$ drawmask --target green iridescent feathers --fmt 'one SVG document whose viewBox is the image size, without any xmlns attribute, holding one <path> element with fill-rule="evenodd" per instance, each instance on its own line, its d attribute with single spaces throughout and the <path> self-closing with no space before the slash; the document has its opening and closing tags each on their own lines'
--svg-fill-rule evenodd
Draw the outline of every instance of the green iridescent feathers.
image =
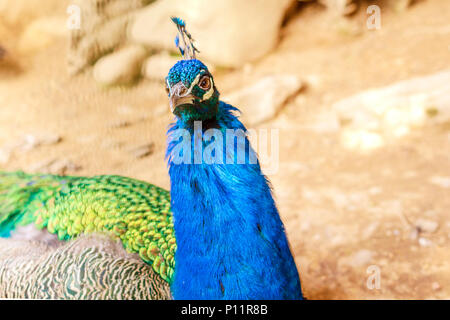
<svg viewBox="0 0 450 320">
<path fill-rule="evenodd" d="M 127 252 L 137 253 L 147 263 L 165 280 L 171 283 L 175 264 L 174 255 L 176 248 L 172 217 L 170 209 L 170 195 L 168 191 L 147 183 L 129 178 L 118 176 L 98 176 L 90 178 L 48 175 L 31 175 L 20 172 L 10 173 L 0 173 L 0 236 L 6 236 L 18 226 L 34 222 L 38 228 L 46 228 L 51 233 L 57 234 L 60 240 L 68 240 L 76 237 L 84 233 L 104 233 L 121 240 Z"/>
</svg>

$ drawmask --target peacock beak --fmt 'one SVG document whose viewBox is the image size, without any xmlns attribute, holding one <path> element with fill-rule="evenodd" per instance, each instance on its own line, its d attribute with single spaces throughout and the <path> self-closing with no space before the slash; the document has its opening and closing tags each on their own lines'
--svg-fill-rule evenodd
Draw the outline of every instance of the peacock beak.
<svg viewBox="0 0 450 320">
<path fill-rule="evenodd" d="M 184 105 L 190 105 L 194 104 L 195 98 L 182 82 L 180 82 L 171 87 L 170 91 L 169 100 L 171 112 L 174 113 L 177 107 Z"/>
</svg>

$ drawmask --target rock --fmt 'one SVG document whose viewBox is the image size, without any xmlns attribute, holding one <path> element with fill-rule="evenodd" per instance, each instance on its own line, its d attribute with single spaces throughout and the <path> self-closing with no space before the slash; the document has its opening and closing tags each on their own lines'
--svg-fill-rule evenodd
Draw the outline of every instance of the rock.
<svg viewBox="0 0 450 320">
<path fill-rule="evenodd" d="M 45 48 L 52 43 L 55 39 L 64 37 L 68 35 L 68 30 L 66 27 L 66 16 L 55 16 L 53 17 L 47 17 L 38 19 L 30 23 L 25 30 L 21 36 L 19 43 L 18 50 L 23 53 L 32 52 L 41 49 Z"/>
<path fill-rule="evenodd" d="M 73 0 L 71 4 L 80 8 L 80 22 L 80 28 L 71 30 L 69 53 L 68 54 L 69 73 L 75 74 L 81 71 L 107 53 L 114 50 L 122 45 L 126 42 L 127 28 L 130 22 L 134 17 L 135 10 L 141 8 L 152 0 Z"/>
<path fill-rule="evenodd" d="M 334 14 L 341 15 L 349 15 L 355 12 L 357 8 L 357 6 L 354 2 L 354 0 L 319 0 L 319 2 L 325 5 L 329 10 L 331 12 Z"/>
<path fill-rule="evenodd" d="M 432 290 L 436 291 L 440 291 L 442 289 L 441 285 L 437 282 L 434 282 L 431 284 Z"/>
<path fill-rule="evenodd" d="M 377 115 L 366 112 L 360 112 L 358 111 L 353 114 L 342 115 L 339 111 L 334 110 L 338 115 L 341 125 L 344 127 L 355 129 L 371 130 L 373 131 L 380 130 L 380 120 Z"/>
<path fill-rule="evenodd" d="M 384 190 L 380 187 L 378 186 L 375 186 L 371 187 L 368 191 L 369 194 L 373 196 L 381 194 L 383 191 Z"/>
<path fill-rule="evenodd" d="M 370 224 L 363 230 L 362 234 L 361 234 L 363 239 L 370 239 L 375 233 L 377 231 L 379 227 L 379 223 L 378 222 L 374 222 Z"/>
<path fill-rule="evenodd" d="M 393 126 L 405 122 L 414 126 L 419 126 L 423 124 L 424 114 L 431 115 L 428 110 L 432 110 L 432 121 L 446 122 L 450 117 L 450 97 L 445 93 L 450 91 L 450 70 L 446 70 L 438 73 L 423 77 L 419 77 L 408 80 L 402 81 L 386 87 L 365 91 L 335 103 L 332 108 L 337 111 L 339 115 L 348 119 L 353 120 L 358 113 L 361 112 L 368 114 L 361 117 L 371 117 L 382 118 L 383 122 L 388 126 Z M 363 125 L 362 121 L 359 125 Z M 407 119 L 400 119 L 404 117 Z"/>
<path fill-rule="evenodd" d="M 288 99 L 300 91 L 303 86 L 302 82 L 296 75 L 275 75 L 264 77 L 254 84 L 231 94 L 225 96 L 222 100 L 239 108 L 242 112 L 242 120 L 249 125 L 255 125 L 274 118 Z"/>
<path fill-rule="evenodd" d="M 106 22 L 97 28 L 94 33 L 79 34 L 79 30 L 72 30 L 70 48 L 68 54 L 68 68 L 69 74 L 73 75 L 82 71 L 107 53 L 108 53 L 119 47 L 124 41 L 126 34 L 125 30 L 130 18 L 127 16 L 123 17 L 117 17 Z"/>
<path fill-rule="evenodd" d="M 341 258 L 339 262 L 342 264 L 348 265 L 354 267 L 360 267 L 368 264 L 372 261 L 375 254 L 374 252 L 366 249 L 361 249 L 349 257 Z"/>
<path fill-rule="evenodd" d="M 69 172 L 74 172 L 80 170 L 82 167 L 80 165 L 76 164 L 69 160 L 63 159 L 65 160 L 58 160 L 53 163 L 49 166 L 49 172 L 51 173 L 63 175 L 67 174 Z"/>
<path fill-rule="evenodd" d="M 419 245 L 422 247 L 430 247 L 432 245 L 432 241 L 426 238 L 420 237 L 418 240 Z"/>
<path fill-rule="evenodd" d="M 174 0 L 170 1 L 158 1 L 140 10 L 130 28 L 129 39 L 133 42 L 144 44 L 152 48 L 167 50 L 175 50 L 174 39 L 177 31 L 175 26 L 169 17 L 178 16 L 186 21 L 188 30 L 196 41 L 196 47 L 201 51 L 200 58 L 205 59 L 217 65 L 232 67 L 242 66 L 247 62 L 255 60 L 270 52 L 278 43 L 281 24 L 285 13 L 292 4 L 294 0 L 256 0 L 252 1 L 228 0 L 215 1 L 201 0 Z"/>
<path fill-rule="evenodd" d="M 400 137 L 409 133 L 413 128 L 422 126 L 426 124 L 445 123 L 450 120 L 450 95 L 446 94 L 450 91 L 450 69 L 428 76 L 416 78 L 404 81 L 382 88 L 365 91 L 332 104 L 332 110 L 337 114 L 342 126 L 346 126 L 346 131 L 342 132 L 342 141 L 345 147 L 356 148 L 374 149 L 382 146 L 384 141 L 388 141 L 393 137 Z M 369 145 L 359 142 L 363 140 L 370 140 Z"/>
<path fill-rule="evenodd" d="M 112 123 L 107 127 L 115 129 L 119 128 L 123 128 L 131 126 L 133 124 L 128 120 L 119 120 L 117 121 Z"/>
<path fill-rule="evenodd" d="M 19 152 L 26 152 L 44 145 L 51 145 L 59 143 L 62 139 L 61 136 L 53 134 L 28 134 L 18 141 L 14 141 L 5 146 L 0 149 L 0 164 L 4 164 L 8 162 L 13 154 Z"/>
<path fill-rule="evenodd" d="M 335 113 L 331 112 L 322 112 L 314 117 L 310 124 L 304 125 L 307 129 L 317 133 L 334 133 L 339 131 L 341 127 L 339 120 Z"/>
<path fill-rule="evenodd" d="M 103 140 L 101 144 L 102 148 L 109 149 L 120 149 L 124 144 L 123 142 L 109 139 L 105 140 Z"/>
<path fill-rule="evenodd" d="M 127 105 L 121 105 L 117 107 L 117 113 L 121 115 L 131 115 L 135 113 L 135 109 L 131 106 Z"/>
<path fill-rule="evenodd" d="M 346 15 L 338 10 L 334 10 L 336 11 L 332 11 L 338 18 L 331 21 L 331 29 L 339 35 L 346 37 L 355 37 L 359 36 L 363 34 L 365 25 L 363 25 L 353 20 L 343 18 L 340 16 Z"/>
<path fill-rule="evenodd" d="M 404 11 L 411 5 L 412 1 L 413 0 L 397 0 L 394 2 L 393 0 L 393 7 L 396 12 L 402 12 Z"/>
<path fill-rule="evenodd" d="M 243 74 L 248 76 L 249 75 L 254 71 L 254 67 L 251 63 L 248 63 L 244 64 L 244 65 L 242 69 Z"/>
<path fill-rule="evenodd" d="M 327 7 L 328 10 L 334 15 L 349 15 L 355 12 L 358 7 L 357 6 L 354 0 L 318 0 L 318 2 Z M 297 1 L 304 2 L 311 2 L 315 0 L 299 0 Z"/>
<path fill-rule="evenodd" d="M 139 76 L 142 62 L 145 58 L 147 54 L 146 50 L 142 46 L 132 46 L 126 47 L 102 58 L 94 65 L 94 78 L 100 83 L 106 85 L 113 85 L 128 84 L 134 80 Z"/>
<path fill-rule="evenodd" d="M 154 147 L 155 149 L 154 143 L 150 143 L 139 146 L 130 150 L 131 153 L 135 158 L 140 159 L 146 157 L 150 155 L 154 152 Z"/>
<path fill-rule="evenodd" d="M 382 204 L 383 211 L 387 214 L 392 215 L 403 215 L 403 213 L 404 211 L 402 202 L 398 200 L 391 200 L 389 201 L 383 201 Z"/>
<path fill-rule="evenodd" d="M 384 139 L 380 134 L 366 130 L 344 130 L 341 134 L 341 143 L 345 148 L 355 150 L 359 150 L 364 152 L 373 150 L 378 148 L 384 145 Z"/>
<path fill-rule="evenodd" d="M 26 135 L 23 143 L 20 147 L 22 151 L 28 151 L 36 148 L 43 145 L 53 145 L 58 143 L 62 141 L 62 137 L 58 135 L 52 134 L 39 134 L 37 135 L 30 134 Z"/>
<path fill-rule="evenodd" d="M 75 172 L 81 169 L 82 167 L 76 164 L 69 160 L 65 159 L 59 160 L 61 159 L 54 159 L 50 160 L 47 160 L 43 162 L 35 164 L 28 169 L 32 172 L 47 173 L 62 175 L 64 175 L 70 172 Z"/>
<path fill-rule="evenodd" d="M 43 16 L 50 16 L 59 13 L 64 12 L 66 4 L 65 1 L 57 0 L 48 0 L 44 1 L 40 0 L 0 0 L 0 21 L 1 21 L 8 25 L 19 25 L 34 20 Z"/>
<path fill-rule="evenodd" d="M 144 64 L 142 70 L 143 75 L 147 78 L 153 80 L 164 81 L 170 69 L 179 59 L 179 57 L 173 56 L 166 53 L 161 53 L 159 54 L 153 55 L 148 58 L 147 59 Z"/>
<path fill-rule="evenodd" d="M 437 230 L 439 225 L 437 222 L 425 219 L 420 218 L 416 220 L 415 224 L 419 231 L 420 232 L 432 233 L 436 231 Z"/>
<path fill-rule="evenodd" d="M 419 229 L 417 228 L 412 228 L 410 234 L 409 233 L 409 238 L 412 240 L 417 240 L 419 236 Z"/>
<path fill-rule="evenodd" d="M 431 183 L 443 188 L 450 188 L 450 177 L 434 176 L 429 179 L 429 180 Z"/>
<path fill-rule="evenodd" d="M 405 127 L 405 128 L 418 127 L 423 126 L 426 120 L 426 98 L 419 95 L 414 97 L 417 100 L 411 99 L 407 105 L 403 106 L 398 106 L 394 108 L 390 108 L 385 111 L 382 116 L 382 121 L 387 130 L 390 130 L 395 133 L 395 129 Z"/>
</svg>

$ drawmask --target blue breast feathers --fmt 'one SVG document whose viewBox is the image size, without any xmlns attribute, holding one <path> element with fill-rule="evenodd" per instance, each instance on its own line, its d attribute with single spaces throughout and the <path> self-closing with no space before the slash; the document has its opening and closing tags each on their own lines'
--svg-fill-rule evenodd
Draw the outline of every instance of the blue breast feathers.
<svg viewBox="0 0 450 320">
<path fill-rule="evenodd" d="M 233 114 L 237 109 L 220 101 L 217 117 L 213 122 L 203 122 L 203 126 L 197 134 L 203 150 L 207 150 L 216 139 L 209 139 L 208 128 L 224 132 L 223 155 L 217 147 L 208 155 L 215 160 L 212 164 L 195 161 L 198 139 L 192 138 L 189 142 L 190 152 L 180 147 L 180 130 L 186 130 L 193 138 L 196 129 L 179 120 L 169 128 L 167 156 L 171 181 L 171 203 L 174 216 L 175 234 L 177 241 L 176 264 L 174 278 L 171 288 L 175 299 L 303 299 L 298 272 L 290 250 L 283 226 L 273 199 L 268 181 L 261 171 L 258 161 L 252 161 L 254 152 L 249 143 L 247 137 L 243 137 L 245 149 L 244 163 L 238 164 L 239 152 L 243 147 L 238 138 L 226 139 L 226 129 L 235 129 L 246 130 L 242 123 Z M 234 151 L 232 156 L 226 146 L 231 144 Z M 180 162 L 180 151 L 182 159 L 187 161 Z"/>
</svg>

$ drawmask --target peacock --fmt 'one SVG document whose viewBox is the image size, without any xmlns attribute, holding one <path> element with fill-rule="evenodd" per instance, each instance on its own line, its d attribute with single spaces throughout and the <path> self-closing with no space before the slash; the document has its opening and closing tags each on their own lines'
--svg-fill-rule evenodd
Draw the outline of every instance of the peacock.
<svg viewBox="0 0 450 320">
<path fill-rule="evenodd" d="M 218 90 L 206 65 L 196 58 L 197 49 L 183 19 L 172 17 L 178 31 L 175 43 L 183 57 L 169 71 L 165 84 L 174 121 L 168 128 L 166 157 L 170 179 L 170 192 L 149 183 L 121 176 L 106 175 L 90 177 L 66 176 L 17 172 L 0 172 L 0 287 L 0 297 L 16 298 L 109 299 L 303 299 L 299 275 L 272 193 L 270 183 L 261 171 L 260 165 L 247 137 L 245 126 L 239 121 L 237 108 L 220 100 Z M 26 253 L 30 246 L 37 247 L 31 254 Z M 50 237 L 45 238 L 37 230 L 43 230 Z M 41 235 L 33 239 L 33 233 Z"/>
</svg>

